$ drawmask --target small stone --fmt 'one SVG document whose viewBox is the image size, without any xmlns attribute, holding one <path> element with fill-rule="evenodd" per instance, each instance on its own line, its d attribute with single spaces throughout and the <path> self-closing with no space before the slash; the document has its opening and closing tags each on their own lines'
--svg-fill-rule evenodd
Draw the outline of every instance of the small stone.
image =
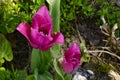
<svg viewBox="0 0 120 80">
<path fill-rule="evenodd" d="M 93 80 L 94 78 L 94 72 L 90 70 L 86 70 L 78 69 L 78 71 L 73 75 L 72 80 Z"/>
</svg>

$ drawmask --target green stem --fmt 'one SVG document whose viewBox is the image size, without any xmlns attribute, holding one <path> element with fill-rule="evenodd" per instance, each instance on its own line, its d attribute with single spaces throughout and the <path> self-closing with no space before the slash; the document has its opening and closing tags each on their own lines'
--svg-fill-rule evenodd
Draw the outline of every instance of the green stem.
<svg viewBox="0 0 120 80">
<path fill-rule="evenodd" d="M 37 67 L 34 71 L 34 74 L 35 80 L 38 80 L 38 71 Z"/>
</svg>

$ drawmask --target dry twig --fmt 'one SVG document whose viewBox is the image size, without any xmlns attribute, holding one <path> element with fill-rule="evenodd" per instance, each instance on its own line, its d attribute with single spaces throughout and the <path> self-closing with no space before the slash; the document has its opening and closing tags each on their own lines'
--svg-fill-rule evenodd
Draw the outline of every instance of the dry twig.
<svg viewBox="0 0 120 80">
<path fill-rule="evenodd" d="M 101 50 L 97 50 L 91 51 L 92 50 L 87 50 L 84 52 L 93 53 L 102 53 L 100 52 L 105 53 L 106 53 L 110 55 L 115 57 L 120 60 L 120 57 L 114 53 L 112 53 L 108 51 Z"/>
</svg>

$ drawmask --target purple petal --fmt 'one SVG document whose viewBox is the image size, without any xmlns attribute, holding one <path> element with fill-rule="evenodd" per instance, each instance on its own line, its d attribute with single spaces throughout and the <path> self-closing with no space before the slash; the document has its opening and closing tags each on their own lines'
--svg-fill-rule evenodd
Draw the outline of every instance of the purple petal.
<svg viewBox="0 0 120 80">
<path fill-rule="evenodd" d="M 73 67 L 72 63 L 68 63 L 64 57 L 62 64 L 64 71 L 69 74 L 70 73 L 73 71 Z"/>
<path fill-rule="evenodd" d="M 21 33 L 28 39 L 29 39 L 28 36 L 28 35 L 30 32 L 31 27 L 30 26 L 28 23 L 20 23 L 17 27 L 16 29 Z"/>
<path fill-rule="evenodd" d="M 52 38 L 53 40 L 44 39 L 44 42 L 49 41 L 43 45 L 45 46 L 41 48 L 43 49 L 41 50 L 46 50 L 50 49 L 50 47 L 58 43 L 64 44 L 64 35 L 63 37 L 62 33 L 56 33 L 58 34 L 54 34 Z"/>
<path fill-rule="evenodd" d="M 46 6 L 43 6 L 34 14 L 32 22 L 32 27 L 36 29 L 38 29 L 42 26 L 41 25 L 49 24 L 51 26 L 47 26 L 51 28 L 52 28 L 52 19 Z"/>
<path fill-rule="evenodd" d="M 20 33 L 24 35 L 30 43 L 32 47 L 37 48 L 39 46 L 35 43 L 34 42 L 36 41 L 32 40 L 31 39 L 31 28 L 29 24 L 27 23 L 20 23 L 17 27 L 17 29 Z"/>
<path fill-rule="evenodd" d="M 75 43 L 71 45 L 69 49 L 65 52 L 64 56 L 63 65 L 62 63 L 63 69 L 64 69 L 66 73 L 72 73 L 76 71 L 79 67 L 80 63 L 80 58 L 81 56 L 79 47 L 77 43 Z"/>
<path fill-rule="evenodd" d="M 41 25 L 40 29 L 39 27 L 39 32 L 42 32 L 47 35 L 52 36 L 52 28 L 51 24 L 43 24 L 45 25 Z M 50 26 L 51 26 L 51 27 L 50 28 Z"/>
<path fill-rule="evenodd" d="M 38 46 L 35 47 L 38 48 L 41 50 L 46 50 L 50 48 L 47 48 L 48 45 L 51 40 L 52 42 L 52 37 L 51 36 L 47 36 L 43 34 L 45 33 L 36 31 L 36 29 L 33 29 L 31 32 L 30 37 L 30 41 Z M 32 45 L 32 44 L 31 43 L 31 45 Z"/>
<path fill-rule="evenodd" d="M 71 64 L 72 63 L 74 67 L 74 71 L 76 71 L 80 65 L 80 60 L 76 58 L 72 58 Z"/>
<path fill-rule="evenodd" d="M 42 32 L 39 32 L 35 29 L 31 29 L 30 25 L 26 23 L 20 23 L 17 28 L 18 31 L 25 36 L 30 43 L 32 47 L 42 49 L 40 50 L 44 50 L 46 48 L 47 44 L 49 44 L 50 41 L 52 41 L 52 37 L 44 35 Z"/>
<path fill-rule="evenodd" d="M 73 56 L 78 57 L 76 58 L 80 58 L 80 51 L 79 47 L 77 43 L 75 43 L 71 45 L 69 49 L 65 52 L 65 55 L 66 59 L 72 58 Z M 76 56 L 76 55 L 77 55 L 78 56 Z"/>
<path fill-rule="evenodd" d="M 52 42 L 50 44 L 51 46 L 58 43 L 63 44 L 64 44 L 64 37 L 62 33 L 59 32 L 57 33 L 52 36 L 53 38 Z"/>
</svg>

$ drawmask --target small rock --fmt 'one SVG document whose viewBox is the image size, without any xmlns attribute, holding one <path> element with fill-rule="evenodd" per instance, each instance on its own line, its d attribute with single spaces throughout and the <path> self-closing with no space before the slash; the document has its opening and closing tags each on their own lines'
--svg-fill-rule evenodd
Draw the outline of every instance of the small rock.
<svg viewBox="0 0 120 80">
<path fill-rule="evenodd" d="M 73 75 L 72 80 L 93 80 L 94 76 L 94 72 L 90 70 L 84 70 L 78 69 L 78 71 Z"/>
</svg>

